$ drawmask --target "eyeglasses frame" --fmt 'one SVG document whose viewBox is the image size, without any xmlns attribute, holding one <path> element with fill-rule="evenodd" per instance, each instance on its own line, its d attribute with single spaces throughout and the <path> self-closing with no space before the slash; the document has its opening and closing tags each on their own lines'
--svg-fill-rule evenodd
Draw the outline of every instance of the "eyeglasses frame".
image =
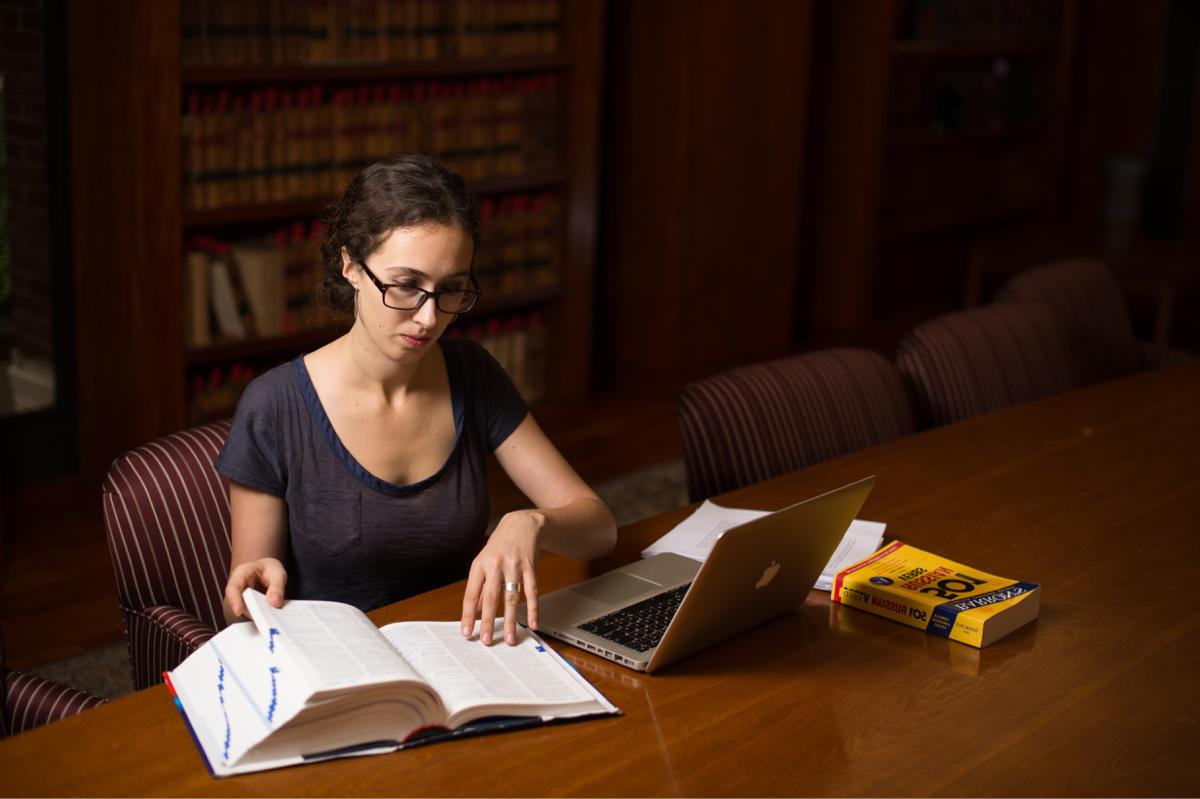
<svg viewBox="0 0 1200 799">
<path fill-rule="evenodd" d="M 434 300 L 435 307 L 440 313 L 457 314 L 466 313 L 472 309 L 481 298 L 483 294 L 473 273 L 468 275 L 472 289 L 439 289 L 430 291 L 414 285 L 411 289 L 421 292 L 422 296 L 415 306 L 408 308 L 395 308 L 386 303 L 386 295 L 388 288 L 401 288 L 401 283 L 383 283 L 360 258 L 355 261 L 360 265 L 370 280 L 381 291 L 381 300 L 386 307 L 392 310 L 405 311 L 418 311 L 431 296 Z M 438 303 L 440 296 L 451 293 L 460 293 L 472 295 L 472 299 L 465 309 L 457 311 L 449 311 L 442 309 Z"/>
</svg>

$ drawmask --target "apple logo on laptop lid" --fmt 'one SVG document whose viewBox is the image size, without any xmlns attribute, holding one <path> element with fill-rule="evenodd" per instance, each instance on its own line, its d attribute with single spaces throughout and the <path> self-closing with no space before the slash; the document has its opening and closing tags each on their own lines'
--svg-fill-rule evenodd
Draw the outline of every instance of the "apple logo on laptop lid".
<svg viewBox="0 0 1200 799">
<path fill-rule="evenodd" d="M 755 589 L 760 589 L 768 585 L 775 577 L 781 568 L 779 563 L 773 560 L 770 565 L 765 568 L 761 576 L 755 585 Z"/>
</svg>

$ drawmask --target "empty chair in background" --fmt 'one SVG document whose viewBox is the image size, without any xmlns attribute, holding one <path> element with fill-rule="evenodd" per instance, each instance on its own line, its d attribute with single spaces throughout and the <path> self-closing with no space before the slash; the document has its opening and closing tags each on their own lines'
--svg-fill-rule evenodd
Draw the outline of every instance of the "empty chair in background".
<svg viewBox="0 0 1200 799">
<path fill-rule="evenodd" d="M 228 482 L 212 466 L 229 433 L 230 422 L 226 420 L 168 435 L 123 454 L 112 463 L 103 486 L 104 519 L 130 655 L 134 687 L 139 690 L 162 681 L 162 672 L 170 670 L 225 625 L 221 604 L 231 556 Z"/>
<path fill-rule="evenodd" d="M 1010 279 L 997 293 L 997 302 L 1021 302 L 1046 306 L 1061 320 L 1067 333 L 1070 350 L 1084 384 L 1110 379 L 1141 370 L 1185 361 L 1191 357 L 1187 352 L 1137 342 L 1123 292 L 1111 270 L 1102 261 L 1082 258 L 1065 260 L 1028 270 Z"/>
<path fill-rule="evenodd" d="M 897 348 L 897 364 L 911 390 L 918 423 L 923 428 L 955 422 L 1076 387 L 1080 382 L 1063 327 L 1048 309 L 1035 305 L 1010 303 L 994 305 L 948 314 L 923 323 L 906 335 Z"/>
<path fill-rule="evenodd" d="M 5 664 L 3 639 L 0 635 L 0 697 L 3 701 L 0 707 L 0 738 L 21 733 L 50 722 L 56 721 L 102 704 L 108 700 L 38 676 L 7 668 Z"/>
<path fill-rule="evenodd" d="M 913 414 L 896 368 L 878 353 L 857 349 L 830 349 L 733 369 L 687 386 L 678 403 L 684 447 L 689 498 L 695 501 L 911 433 L 914 429 Z"/>
</svg>

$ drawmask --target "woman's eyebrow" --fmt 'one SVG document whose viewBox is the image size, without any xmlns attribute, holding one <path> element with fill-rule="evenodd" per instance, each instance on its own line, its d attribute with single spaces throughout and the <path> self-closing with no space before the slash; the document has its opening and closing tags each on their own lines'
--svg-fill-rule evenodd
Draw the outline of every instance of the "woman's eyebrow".
<svg viewBox="0 0 1200 799">
<path fill-rule="evenodd" d="M 390 276 L 407 276 L 428 279 L 429 275 L 415 268 L 402 266 L 385 267 L 385 270 Z M 471 270 L 462 270 L 443 277 L 443 280 L 459 277 L 469 276 Z"/>
<path fill-rule="evenodd" d="M 392 275 L 401 275 L 428 278 L 427 274 L 415 268 L 402 266 L 392 266 L 390 267 L 386 267 L 385 271 Z"/>
</svg>

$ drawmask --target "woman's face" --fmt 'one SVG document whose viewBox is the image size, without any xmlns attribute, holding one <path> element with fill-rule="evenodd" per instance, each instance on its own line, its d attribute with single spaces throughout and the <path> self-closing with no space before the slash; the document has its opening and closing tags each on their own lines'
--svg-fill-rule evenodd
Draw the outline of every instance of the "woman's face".
<svg viewBox="0 0 1200 799">
<path fill-rule="evenodd" d="M 473 246 L 470 236 L 458 226 L 435 223 L 424 223 L 413 227 L 393 229 L 376 250 L 364 260 L 369 270 L 384 284 L 398 284 L 407 288 L 417 287 L 430 291 L 445 289 L 468 288 Z M 433 346 L 456 315 L 439 310 L 433 298 L 428 296 L 417 310 L 395 310 L 384 305 L 380 290 L 343 248 L 343 276 L 358 290 L 356 317 L 381 353 L 397 361 L 410 361 L 418 359 Z"/>
</svg>

